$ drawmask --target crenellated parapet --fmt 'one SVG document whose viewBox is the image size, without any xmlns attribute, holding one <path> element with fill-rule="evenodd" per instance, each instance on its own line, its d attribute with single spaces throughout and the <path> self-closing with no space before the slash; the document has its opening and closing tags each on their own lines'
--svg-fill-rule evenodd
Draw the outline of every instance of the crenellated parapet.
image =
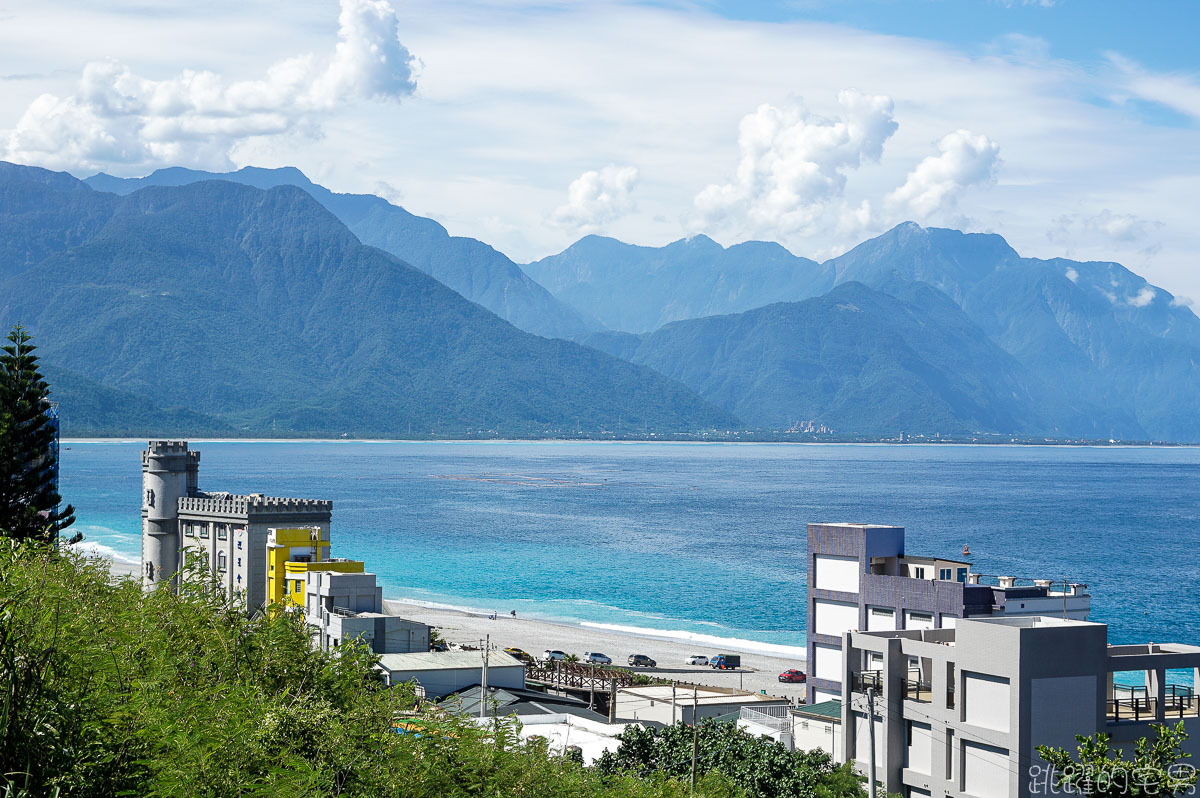
<svg viewBox="0 0 1200 798">
<path fill-rule="evenodd" d="M 245 515 L 306 513 L 327 514 L 332 513 L 332 501 L 282 497 L 271 497 L 254 494 L 250 495 L 223 494 L 215 496 L 187 496 L 178 498 L 178 509 L 180 513 L 194 514 Z"/>
</svg>

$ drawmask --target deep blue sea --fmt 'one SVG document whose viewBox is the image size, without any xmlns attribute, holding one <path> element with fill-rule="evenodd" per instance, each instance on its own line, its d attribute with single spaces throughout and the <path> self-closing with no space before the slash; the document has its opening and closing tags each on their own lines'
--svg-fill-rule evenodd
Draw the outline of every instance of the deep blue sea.
<svg viewBox="0 0 1200 798">
<path fill-rule="evenodd" d="M 571 622 L 650 630 L 714 643 L 711 638 L 802 648 L 804 635 L 806 523 L 826 520 L 905 525 L 908 553 L 956 557 L 969 544 L 976 572 L 1086 582 L 1093 596 L 1092 620 L 1109 623 L 1111 642 L 1200 642 L 1200 448 L 592 443 L 556 442 L 275 442 L 193 442 L 201 452 L 201 489 L 332 499 L 334 556 L 365 559 L 389 596 Z M 89 543 L 124 559 L 139 560 L 140 454 L 146 442 L 70 442 L 61 454 L 61 489 Z"/>
</svg>

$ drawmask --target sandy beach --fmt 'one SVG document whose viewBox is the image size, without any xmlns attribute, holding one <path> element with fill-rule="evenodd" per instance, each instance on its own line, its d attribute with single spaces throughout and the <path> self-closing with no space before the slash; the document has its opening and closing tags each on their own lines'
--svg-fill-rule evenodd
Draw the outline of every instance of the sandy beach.
<svg viewBox="0 0 1200 798">
<path fill-rule="evenodd" d="M 658 667 L 637 669 L 666 679 L 758 691 L 799 701 L 803 701 L 804 685 L 778 682 L 778 674 L 789 668 L 805 669 L 803 659 L 790 659 L 753 653 L 741 653 L 742 668 L 737 671 L 723 671 L 685 664 L 687 657 L 693 654 L 712 656 L 722 650 L 691 642 L 631 634 L 570 624 L 499 615 L 493 621 L 486 615 L 451 609 L 430 607 L 389 599 L 384 602 L 387 612 L 439 628 L 444 639 L 451 643 L 478 645 L 490 634 L 492 644 L 502 647 L 516 646 L 538 657 L 545 649 L 555 649 L 581 656 L 588 651 L 601 652 L 611 657 L 615 665 L 624 665 L 631 654 L 645 654 L 656 661 Z M 727 648 L 726 653 L 740 653 Z"/>
<path fill-rule="evenodd" d="M 778 682 L 778 673 L 790 668 L 805 669 L 803 660 L 723 649 L 727 653 L 741 653 L 742 667 L 736 671 L 724 671 L 684 664 L 691 654 L 710 656 L 723 651 L 698 643 L 632 634 L 571 624 L 499 615 L 492 621 L 487 615 L 446 608 L 436 608 L 385 598 L 385 611 L 437 627 L 447 642 L 477 646 L 490 634 L 492 644 L 502 647 L 516 646 L 538 657 L 545 649 L 555 649 L 581 656 L 588 651 L 602 652 L 612 658 L 614 664 L 624 666 L 631 654 L 645 654 L 656 661 L 658 667 L 637 669 L 666 679 L 765 692 L 770 695 L 787 697 L 797 702 L 804 700 L 804 685 Z M 114 575 L 137 576 L 138 565 L 110 559 L 110 569 Z"/>
</svg>

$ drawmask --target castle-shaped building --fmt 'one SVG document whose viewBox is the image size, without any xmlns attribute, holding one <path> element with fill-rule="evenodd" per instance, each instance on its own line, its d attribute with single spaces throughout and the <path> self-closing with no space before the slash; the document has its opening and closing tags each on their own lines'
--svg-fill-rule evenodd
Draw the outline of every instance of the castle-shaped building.
<svg viewBox="0 0 1200 798">
<path fill-rule="evenodd" d="M 307 527 L 328 548 L 332 507 L 332 501 L 271 497 L 260 494 L 241 495 L 201 491 L 198 486 L 199 451 L 190 450 L 187 441 L 152 440 L 142 455 L 143 489 L 143 525 L 142 546 L 143 584 L 148 590 L 167 580 L 174 581 L 188 557 L 206 555 L 214 574 L 230 596 L 241 598 L 250 612 L 268 604 L 268 544 L 273 529 Z"/>
</svg>

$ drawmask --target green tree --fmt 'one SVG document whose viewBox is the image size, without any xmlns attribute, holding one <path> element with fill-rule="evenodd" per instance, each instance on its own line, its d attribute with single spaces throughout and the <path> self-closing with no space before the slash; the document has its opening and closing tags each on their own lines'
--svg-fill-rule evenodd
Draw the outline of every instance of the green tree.
<svg viewBox="0 0 1200 798">
<path fill-rule="evenodd" d="M 824 750 L 790 751 L 780 743 L 754 736 L 732 724 L 703 720 L 697 728 L 697 776 L 719 774 L 735 787 L 759 798 L 866 798 L 863 780 L 849 764 L 837 765 Z M 605 775 L 627 774 L 641 777 L 664 776 L 682 779 L 690 776 L 694 729 L 684 723 L 660 729 L 629 726 L 621 735 L 618 750 L 604 753 L 595 765 Z"/>
<path fill-rule="evenodd" d="M 53 541 L 74 522 L 74 509 L 69 505 L 60 509 L 61 498 L 54 483 L 57 466 L 55 447 L 56 429 L 48 413 L 51 407 L 48 385 L 41 376 L 31 335 L 18 323 L 6 338 L 8 342 L 0 351 L 0 528 L 13 538 Z"/>
<path fill-rule="evenodd" d="M 1050 766 L 1047 775 L 1053 788 L 1068 790 L 1093 798 L 1148 795 L 1172 796 L 1191 791 L 1197 783 L 1197 773 L 1195 767 L 1181 761 L 1192 756 L 1181 749 L 1188 736 L 1182 720 L 1176 726 L 1154 725 L 1154 738 L 1143 737 L 1136 742 L 1132 759 L 1127 759 L 1124 750 L 1111 748 L 1109 735 L 1100 733 L 1090 736 L 1077 735 L 1078 747 L 1074 756 L 1065 749 L 1047 746 L 1037 746 L 1038 753 Z"/>
</svg>

